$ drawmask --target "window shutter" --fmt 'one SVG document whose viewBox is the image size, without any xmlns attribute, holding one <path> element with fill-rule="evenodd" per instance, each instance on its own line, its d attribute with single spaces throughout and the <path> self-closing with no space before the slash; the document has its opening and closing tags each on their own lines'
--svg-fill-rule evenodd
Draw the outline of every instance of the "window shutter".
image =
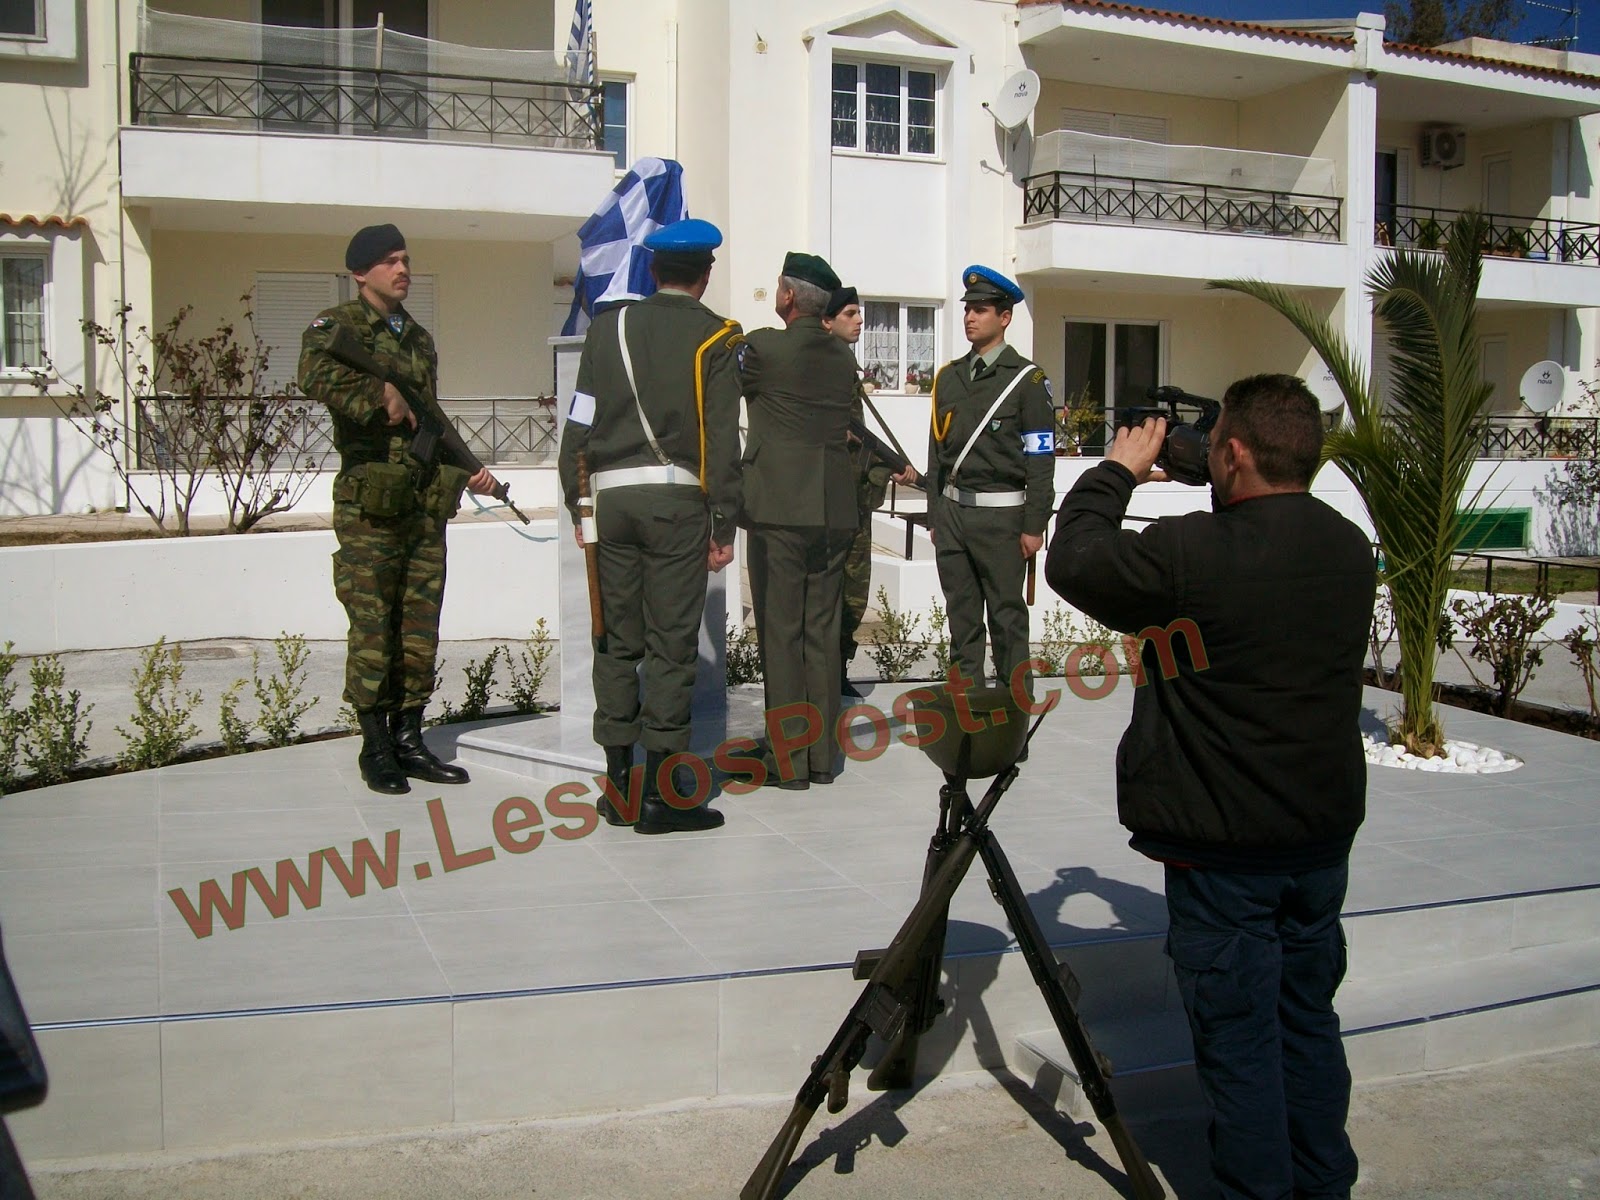
<svg viewBox="0 0 1600 1200">
<path fill-rule="evenodd" d="M 1148 117 L 1116 114 L 1113 123 L 1114 136 L 1132 139 L 1142 143 L 1158 143 L 1164 146 L 1169 140 L 1169 123 L 1165 117 Z M 1160 180 L 1169 178 L 1170 173 L 1169 156 L 1165 150 L 1152 145 L 1137 145 L 1130 148 L 1130 173 L 1133 177 Z"/>
<path fill-rule="evenodd" d="M 403 306 L 412 318 L 437 339 L 436 314 L 436 275 L 412 275 L 411 286 Z"/>
<path fill-rule="evenodd" d="M 274 391 L 295 380 L 303 333 L 318 313 L 339 303 L 338 277 L 332 273 L 261 273 L 257 274 L 254 298 L 255 330 L 269 355 L 263 386 Z"/>
<path fill-rule="evenodd" d="M 1093 134 L 1104 136 L 1112 136 L 1114 114 L 1087 110 L 1068 109 L 1062 109 L 1061 128 L 1068 131 Z"/>
</svg>

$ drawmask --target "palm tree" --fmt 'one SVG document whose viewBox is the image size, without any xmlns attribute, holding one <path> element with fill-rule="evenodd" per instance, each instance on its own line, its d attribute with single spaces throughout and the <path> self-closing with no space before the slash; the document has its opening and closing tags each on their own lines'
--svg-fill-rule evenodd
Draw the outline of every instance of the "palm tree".
<svg viewBox="0 0 1600 1200">
<path fill-rule="evenodd" d="M 1480 443 L 1482 410 L 1493 389 L 1481 377 L 1475 303 L 1487 222 L 1471 211 L 1453 221 L 1444 255 L 1399 248 L 1376 264 L 1367 276 L 1376 316 L 1386 324 L 1393 349 L 1391 399 L 1386 408 L 1341 337 L 1322 317 L 1281 287 L 1251 280 L 1214 281 L 1210 286 L 1255 296 L 1290 321 L 1307 339 L 1328 366 L 1348 405 L 1352 421 L 1326 437 L 1322 456 L 1348 476 L 1365 503 L 1383 555 L 1400 648 L 1403 712 L 1394 736 L 1413 754 L 1429 757 L 1441 752 L 1445 736 L 1433 702 L 1437 639 L 1461 531 L 1456 515 Z"/>
</svg>

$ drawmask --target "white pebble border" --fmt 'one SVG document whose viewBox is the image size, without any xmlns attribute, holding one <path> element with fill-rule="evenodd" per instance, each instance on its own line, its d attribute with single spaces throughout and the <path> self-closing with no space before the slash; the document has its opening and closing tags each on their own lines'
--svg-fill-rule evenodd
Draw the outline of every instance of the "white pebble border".
<svg viewBox="0 0 1600 1200">
<path fill-rule="evenodd" d="M 1366 762 L 1373 765 L 1441 773 L 1482 774 L 1498 773 L 1514 770 L 1524 765 L 1522 760 L 1513 755 L 1465 741 L 1447 740 L 1445 744 L 1446 757 L 1422 758 L 1411 754 L 1402 747 L 1388 744 L 1367 733 L 1364 737 Z"/>
</svg>

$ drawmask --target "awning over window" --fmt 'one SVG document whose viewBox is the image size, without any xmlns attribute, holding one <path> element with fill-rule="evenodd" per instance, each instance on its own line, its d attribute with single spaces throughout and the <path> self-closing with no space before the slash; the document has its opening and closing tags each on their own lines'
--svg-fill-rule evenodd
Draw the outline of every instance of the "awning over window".
<svg viewBox="0 0 1600 1200">
<path fill-rule="evenodd" d="M 54 228 L 67 229 L 88 228 L 89 222 L 85 217 L 66 217 L 58 215 L 49 215 L 41 216 L 30 214 L 14 215 L 0 212 L 0 227 L 14 227 L 31 226 L 41 228 Z"/>
</svg>

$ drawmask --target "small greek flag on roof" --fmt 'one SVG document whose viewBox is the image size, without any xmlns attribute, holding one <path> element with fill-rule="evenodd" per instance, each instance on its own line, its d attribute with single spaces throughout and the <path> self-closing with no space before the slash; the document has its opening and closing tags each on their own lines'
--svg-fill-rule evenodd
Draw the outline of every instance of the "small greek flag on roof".
<svg viewBox="0 0 1600 1200">
<path fill-rule="evenodd" d="M 641 299 L 657 290 L 649 269 L 651 254 L 643 245 L 644 239 L 663 226 L 685 219 L 688 215 L 683 193 L 681 164 L 672 160 L 645 157 L 637 161 L 579 230 L 580 266 L 574 285 L 574 300 L 562 333 L 567 336 L 582 334 L 597 309 L 627 300 Z"/>
</svg>

